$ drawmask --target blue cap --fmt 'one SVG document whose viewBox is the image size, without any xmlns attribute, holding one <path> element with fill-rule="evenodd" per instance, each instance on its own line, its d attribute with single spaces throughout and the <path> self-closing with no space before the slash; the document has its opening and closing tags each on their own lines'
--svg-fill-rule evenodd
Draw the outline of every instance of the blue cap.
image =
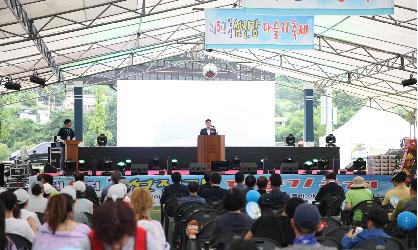
<svg viewBox="0 0 418 250">
<path fill-rule="evenodd" d="M 296 224 L 299 228 L 304 229 L 315 229 L 318 225 L 320 222 L 320 214 L 317 207 L 311 204 L 305 203 L 299 205 L 296 209 L 293 217 Z"/>
</svg>

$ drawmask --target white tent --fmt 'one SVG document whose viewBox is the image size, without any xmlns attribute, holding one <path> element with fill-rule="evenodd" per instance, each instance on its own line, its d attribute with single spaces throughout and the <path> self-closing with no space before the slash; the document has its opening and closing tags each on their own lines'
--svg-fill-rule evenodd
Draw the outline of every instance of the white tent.
<svg viewBox="0 0 418 250">
<path fill-rule="evenodd" d="M 410 129 L 410 124 L 400 116 L 395 114 L 374 109 L 372 108 L 364 107 L 345 124 L 332 133 L 336 136 L 337 144 L 340 148 L 340 167 L 343 168 L 349 164 L 350 164 L 352 158 L 358 156 L 355 151 L 363 150 L 362 156 L 366 156 L 368 154 L 380 154 L 384 153 L 389 149 L 396 149 L 400 147 L 400 140 L 405 137 L 409 137 L 411 132 Z M 320 138 L 320 142 L 321 146 L 325 146 L 325 136 Z"/>
</svg>

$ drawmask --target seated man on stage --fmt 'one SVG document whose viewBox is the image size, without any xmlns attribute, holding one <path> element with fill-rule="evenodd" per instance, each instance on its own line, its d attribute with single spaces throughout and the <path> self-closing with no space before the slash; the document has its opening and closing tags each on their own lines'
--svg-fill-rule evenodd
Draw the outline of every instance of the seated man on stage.
<svg viewBox="0 0 418 250">
<path fill-rule="evenodd" d="M 217 132 L 214 126 L 212 124 L 211 126 L 211 121 L 212 120 L 208 119 L 205 121 L 206 127 L 202 129 L 201 128 L 200 135 L 217 135 Z"/>
</svg>

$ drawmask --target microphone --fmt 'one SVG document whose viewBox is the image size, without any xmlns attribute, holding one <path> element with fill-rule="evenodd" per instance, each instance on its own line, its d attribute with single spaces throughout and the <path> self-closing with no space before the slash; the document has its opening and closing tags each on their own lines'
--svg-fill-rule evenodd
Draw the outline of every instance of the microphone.
<svg viewBox="0 0 418 250">
<path fill-rule="evenodd" d="M 209 125 L 213 128 L 215 128 L 215 126 L 211 125 Z"/>
</svg>

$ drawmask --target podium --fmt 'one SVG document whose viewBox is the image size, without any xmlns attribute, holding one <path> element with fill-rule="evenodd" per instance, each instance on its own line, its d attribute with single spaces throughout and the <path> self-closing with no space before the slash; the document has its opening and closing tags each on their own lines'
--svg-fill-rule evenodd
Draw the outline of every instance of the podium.
<svg viewBox="0 0 418 250">
<path fill-rule="evenodd" d="M 70 160 L 71 160 L 75 161 L 76 165 L 75 173 L 76 172 L 78 172 L 78 163 L 79 159 L 78 154 L 78 146 L 80 142 L 81 141 L 75 140 L 66 140 L 64 141 L 65 147 L 65 161 Z"/>
<path fill-rule="evenodd" d="M 207 169 L 210 170 L 212 160 L 213 161 L 225 161 L 225 135 L 199 135 L 197 145 L 197 159 L 198 163 L 204 163 L 207 165 Z"/>
</svg>

